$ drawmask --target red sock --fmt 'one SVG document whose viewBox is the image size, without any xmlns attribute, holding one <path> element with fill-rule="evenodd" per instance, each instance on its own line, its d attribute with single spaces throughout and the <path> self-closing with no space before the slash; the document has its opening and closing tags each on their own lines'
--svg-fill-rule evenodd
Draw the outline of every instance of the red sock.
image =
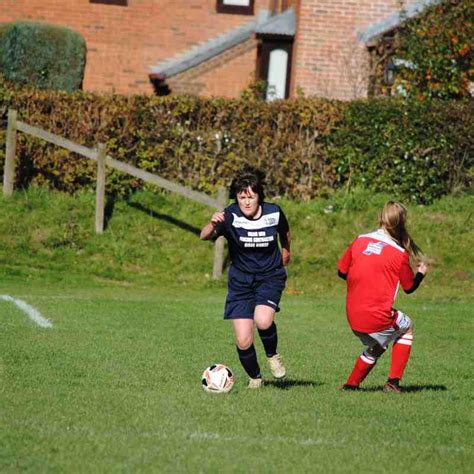
<svg viewBox="0 0 474 474">
<path fill-rule="evenodd" d="M 392 352 L 391 365 L 390 369 L 389 378 L 394 379 L 401 379 L 409 359 L 410 355 L 413 338 L 413 334 L 405 334 L 395 341 L 392 348 Z"/>
<path fill-rule="evenodd" d="M 364 380 L 375 365 L 376 359 L 368 355 L 364 352 L 359 357 L 356 362 L 352 371 L 347 380 L 346 385 L 357 386 Z"/>
</svg>

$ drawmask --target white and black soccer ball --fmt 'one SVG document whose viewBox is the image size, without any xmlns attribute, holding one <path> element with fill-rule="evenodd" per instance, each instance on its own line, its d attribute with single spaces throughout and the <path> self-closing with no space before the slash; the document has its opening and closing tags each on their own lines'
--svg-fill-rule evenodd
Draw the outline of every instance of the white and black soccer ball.
<svg viewBox="0 0 474 474">
<path fill-rule="evenodd" d="M 234 385 L 235 379 L 231 370 L 226 366 L 222 364 L 214 364 L 204 370 L 201 380 L 202 384 L 204 390 L 210 393 L 226 393 L 230 391 Z"/>
</svg>

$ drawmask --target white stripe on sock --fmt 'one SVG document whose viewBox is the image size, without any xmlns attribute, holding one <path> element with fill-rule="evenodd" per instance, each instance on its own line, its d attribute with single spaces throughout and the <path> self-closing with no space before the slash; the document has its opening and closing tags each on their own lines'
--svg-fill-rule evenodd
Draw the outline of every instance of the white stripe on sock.
<svg viewBox="0 0 474 474">
<path fill-rule="evenodd" d="M 394 343 L 397 344 L 407 345 L 411 346 L 413 342 L 413 341 L 401 338 Z"/>
<path fill-rule="evenodd" d="M 360 358 L 366 363 L 371 365 L 375 364 L 375 358 L 370 357 L 365 355 L 366 354 L 361 354 Z"/>
</svg>

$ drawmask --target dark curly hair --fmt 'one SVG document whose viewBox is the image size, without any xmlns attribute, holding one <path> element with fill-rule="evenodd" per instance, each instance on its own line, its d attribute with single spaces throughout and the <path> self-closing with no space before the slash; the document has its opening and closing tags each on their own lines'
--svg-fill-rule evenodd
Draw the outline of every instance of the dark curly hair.
<svg viewBox="0 0 474 474">
<path fill-rule="evenodd" d="M 265 174 L 260 170 L 254 167 L 247 165 L 237 172 L 231 184 L 228 198 L 236 200 L 237 198 L 237 194 L 249 188 L 259 196 L 259 201 L 262 203 L 265 197 L 264 188 L 264 184 Z"/>
</svg>

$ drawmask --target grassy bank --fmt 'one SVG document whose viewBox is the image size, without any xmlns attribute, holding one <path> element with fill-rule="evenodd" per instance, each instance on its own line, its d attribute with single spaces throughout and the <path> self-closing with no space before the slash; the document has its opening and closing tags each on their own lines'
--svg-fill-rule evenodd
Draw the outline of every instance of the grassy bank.
<svg viewBox="0 0 474 474">
<path fill-rule="evenodd" d="M 40 281 L 67 285 L 78 284 L 84 286 L 111 285 L 143 287 L 160 286 L 199 289 L 207 287 L 224 287 L 226 280 L 216 283 L 211 281 L 212 257 L 212 243 L 199 241 L 198 233 L 213 213 L 211 209 L 176 196 L 163 193 L 141 192 L 126 199 L 110 200 L 107 210 L 107 229 L 103 235 L 96 235 L 93 230 L 95 197 L 91 194 L 68 195 L 37 189 L 17 193 L 12 199 L 1 199 L 0 232 L 0 277 L 4 283 Z M 337 260 L 354 236 L 376 228 L 379 210 L 388 197 L 361 191 L 350 194 L 335 194 L 332 198 L 303 202 L 278 200 L 289 218 L 293 236 L 292 262 L 289 271 L 288 293 L 302 293 L 339 294 L 340 287 L 334 272 Z M 473 241 L 472 224 L 473 196 L 446 197 L 431 206 L 409 206 L 409 227 L 414 237 L 433 263 L 429 277 L 423 285 L 424 296 L 452 297 L 465 295 L 472 286 L 472 253 Z"/>
</svg>

